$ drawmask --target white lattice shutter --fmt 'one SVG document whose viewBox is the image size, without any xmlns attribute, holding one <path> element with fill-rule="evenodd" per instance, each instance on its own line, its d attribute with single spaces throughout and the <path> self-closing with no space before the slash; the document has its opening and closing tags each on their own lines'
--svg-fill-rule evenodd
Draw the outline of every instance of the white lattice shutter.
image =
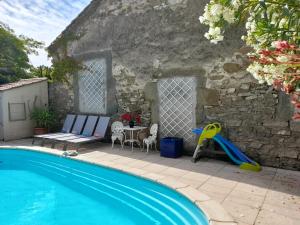
<svg viewBox="0 0 300 225">
<path fill-rule="evenodd" d="M 159 81 L 158 86 L 160 102 L 160 129 L 162 137 L 173 136 L 178 137 L 182 137 L 186 143 L 194 143 L 194 136 L 191 130 L 195 127 L 195 116 L 196 94 L 196 82 L 194 78 L 187 78 L 175 78 L 163 79 Z"/>
<path fill-rule="evenodd" d="M 94 59 L 92 60 L 84 61 L 85 69 L 80 72 L 78 77 L 79 99 L 79 111 L 83 113 L 104 114 L 106 113 L 106 95 L 107 91 L 106 82 L 107 77 L 106 60 L 104 59 Z"/>
</svg>

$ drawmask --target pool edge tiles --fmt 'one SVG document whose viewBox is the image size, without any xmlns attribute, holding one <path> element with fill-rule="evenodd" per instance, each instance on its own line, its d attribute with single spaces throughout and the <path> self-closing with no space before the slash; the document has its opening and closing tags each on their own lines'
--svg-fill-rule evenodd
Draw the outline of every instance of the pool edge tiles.
<svg viewBox="0 0 300 225">
<path fill-rule="evenodd" d="M 229 225 L 232 224 L 236 224 L 232 218 L 219 203 L 211 199 L 206 195 L 200 192 L 194 188 L 186 184 L 181 183 L 170 179 L 164 179 L 154 178 L 143 173 L 139 170 L 130 170 L 130 168 L 125 166 L 116 165 L 112 163 L 106 163 L 103 161 L 87 158 L 82 153 L 79 157 L 71 158 L 67 158 L 69 159 L 86 163 L 114 170 L 139 178 L 151 181 L 153 182 L 171 189 L 176 192 L 182 195 L 190 201 L 200 209 L 200 212 L 203 212 L 210 224 L 225 224 Z M 50 149 L 50 148 L 34 146 L 35 147 L 23 146 L 0 146 L 0 151 L 4 149 L 7 150 L 21 150 L 37 152 L 44 153 L 61 157 L 62 155 L 61 150 Z"/>
</svg>

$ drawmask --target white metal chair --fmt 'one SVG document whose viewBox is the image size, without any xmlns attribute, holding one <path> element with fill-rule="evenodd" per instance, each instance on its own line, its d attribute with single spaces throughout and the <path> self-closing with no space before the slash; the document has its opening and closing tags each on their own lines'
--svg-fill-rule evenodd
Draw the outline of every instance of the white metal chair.
<svg viewBox="0 0 300 225">
<path fill-rule="evenodd" d="M 153 143 L 155 147 L 156 152 L 157 150 L 157 138 L 158 128 L 158 124 L 153 124 L 150 129 L 150 135 L 149 137 L 144 139 L 143 142 L 143 149 L 144 151 L 144 146 L 146 143 L 147 149 L 147 154 L 149 151 L 149 147 L 153 148 Z"/>
<path fill-rule="evenodd" d="M 114 142 L 117 140 L 119 140 L 121 144 L 123 150 L 124 144 L 124 139 L 125 135 L 124 130 L 124 126 L 122 122 L 116 121 L 112 123 L 111 128 L 112 134 L 111 138 L 112 142 L 112 148 L 114 148 Z"/>
</svg>

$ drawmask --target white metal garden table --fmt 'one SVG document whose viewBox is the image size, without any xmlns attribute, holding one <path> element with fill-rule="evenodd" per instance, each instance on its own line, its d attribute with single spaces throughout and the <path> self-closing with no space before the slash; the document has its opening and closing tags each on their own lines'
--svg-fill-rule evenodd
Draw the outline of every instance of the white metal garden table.
<svg viewBox="0 0 300 225">
<path fill-rule="evenodd" d="M 125 138 L 124 143 L 130 143 L 132 150 L 133 152 L 133 147 L 135 142 L 136 143 L 141 147 L 141 143 L 138 139 L 138 136 L 139 132 L 145 129 L 147 129 L 147 127 L 140 126 L 136 126 L 132 127 L 132 128 L 128 126 L 124 126 L 124 131 L 129 131 L 129 140 L 125 134 Z M 137 132 L 135 137 L 134 132 Z"/>
</svg>

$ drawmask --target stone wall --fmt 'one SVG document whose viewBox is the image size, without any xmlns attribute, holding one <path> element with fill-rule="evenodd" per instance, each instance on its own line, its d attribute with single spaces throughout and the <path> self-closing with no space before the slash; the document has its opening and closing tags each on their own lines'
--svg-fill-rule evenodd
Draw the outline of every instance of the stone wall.
<svg viewBox="0 0 300 225">
<path fill-rule="evenodd" d="M 65 84 L 55 83 L 50 83 L 48 87 L 49 89 L 49 107 L 55 110 L 56 115 L 60 124 L 57 125 L 57 129 L 59 129 L 58 127 L 62 124 L 65 118 L 68 113 L 75 113 L 74 102 L 74 92 L 72 86 L 69 86 Z"/>
<path fill-rule="evenodd" d="M 230 30 L 226 35 L 225 41 L 217 45 L 210 44 L 203 36 L 208 28 L 198 23 L 199 14 L 203 11 L 206 1 L 188 0 L 104 0 L 93 2 L 93 9 L 82 15 L 67 28 L 67 32 L 85 34 L 78 40 L 68 44 L 68 53 L 75 57 L 79 55 L 84 59 L 84 53 L 111 51 L 112 59 L 112 75 L 115 81 L 114 87 L 118 106 L 117 114 L 127 111 L 138 110 L 142 112 L 144 124 L 159 121 L 158 109 L 157 81 L 163 77 L 184 76 L 192 76 L 197 78 L 197 107 L 196 112 L 197 126 L 202 126 L 212 121 L 220 121 L 224 127 L 223 134 L 229 138 L 249 155 L 264 165 L 295 169 L 300 169 L 300 124 L 290 121 L 291 115 L 290 103 L 285 95 L 274 92 L 271 88 L 259 84 L 246 70 L 248 63 L 245 54 L 249 51 L 240 40 L 242 29 L 236 28 Z M 50 99 L 63 115 L 68 111 L 77 111 L 74 107 L 74 96 L 72 89 L 55 85 L 50 88 Z"/>
<path fill-rule="evenodd" d="M 268 87 L 264 85 L 259 85 L 255 79 L 245 71 L 248 62 L 240 59 L 244 58 L 241 50 L 235 53 L 232 59 L 227 59 L 224 63 L 218 64 L 213 67 L 214 73 L 210 73 L 207 77 L 206 88 L 212 88 L 218 90 L 219 98 L 213 97 L 216 100 L 206 102 L 203 106 L 203 111 L 204 123 L 210 121 L 220 121 L 223 125 L 223 133 L 232 141 L 251 157 L 264 165 L 293 169 L 300 169 L 299 161 L 300 145 L 300 123 L 290 121 L 292 114 L 292 109 L 288 95 L 274 91 L 272 87 Z"/>
</svg>

